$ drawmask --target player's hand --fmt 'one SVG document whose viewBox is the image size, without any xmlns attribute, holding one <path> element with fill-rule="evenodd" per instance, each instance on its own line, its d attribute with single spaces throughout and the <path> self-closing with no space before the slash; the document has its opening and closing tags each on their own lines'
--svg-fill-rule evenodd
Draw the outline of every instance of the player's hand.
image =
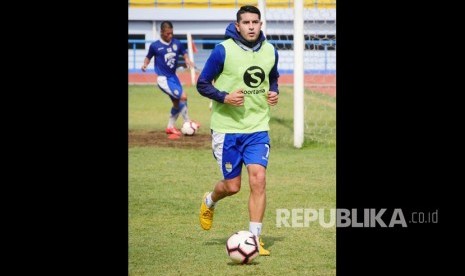
<svg viewBox="0 0 465 276">
<path fill-rule="evenodd" d="M 187 62 L 186 63 L 187 67 L 190 69 L 195 69 L 195 64 L 191 61 Z"/>
<path fill-rule="evenodd" d="M 227 95 L 226 96 L 224 100 L 224 103 L 229 104 L 235 106 L 242 106 L 244 103 L 244 97 L 243 90 L 242 88 L 230 93 Z"/>
<path fill-rule="evenodd" d="M 268 95 L 267 101 L 270 106 L 273 106 L 277 104 L 278 102 L 278 93 L 274 91 L 270 91 L 269 90 Z"/>
<path fill-rule="evenodd" d="M 144 73 L 146 71 L 147 65 L 143 64 L 145 65 L 142 65 L 141 69 Z"/>
</svg>

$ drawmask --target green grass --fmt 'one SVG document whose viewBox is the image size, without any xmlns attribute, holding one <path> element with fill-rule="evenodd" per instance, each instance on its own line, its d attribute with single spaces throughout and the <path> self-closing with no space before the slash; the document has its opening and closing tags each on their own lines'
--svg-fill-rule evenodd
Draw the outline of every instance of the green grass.
<svg viewBox="0 0 465 276">
<path fill-rule="evenodd" d="M 273 108 L 270 125 L 271 147 L 269 165 L 267 171 L 267 207 L 264 220 L 263 239 L 272 256 L 256 258 L 252 265 L 235 265 L 229 259 L 225 251 L 225 243 L 228 236 L 239 230 L 248 229 L 247 199 L 249 192 L 247 177 L 243 178 L 242 190 L 234 196 L 224 199 L 218 204 L 212 229 L 208 232 L 201 229 L 198 220 L 198 213 L 201 198 L 204 192 L 212 189 L 215 182 L 222 177 L 210 149 L 190 149 L 151 147 L 129 147 L 129 275 L 336 275 L 336 227 L 324 228 L 317 223 L 312 223 L 307 227 L 296 228 L 276 227 L 276 209 L 308 208 L 315 209 L 326 209 L 335 208 L 336 192 L 335 127 L 335 100 L 319 94 L 306 92 L 306 116 L 312 113 L 317 122 L 306 121 L 304 148 L 293 149 L 292 126 L 292 91 L 282 88 L 279 105 Z M 129 130 L 145 131 L 165 128 L 170 104 L 169 99 L 153 86 L 129 86 Z M 208 101 L 191 88 L 186 88 L 189 95 L 189 112 L 191 117 L 201 123 L 203 133 L 208 133 L 209 120 Z"/>
</svg>

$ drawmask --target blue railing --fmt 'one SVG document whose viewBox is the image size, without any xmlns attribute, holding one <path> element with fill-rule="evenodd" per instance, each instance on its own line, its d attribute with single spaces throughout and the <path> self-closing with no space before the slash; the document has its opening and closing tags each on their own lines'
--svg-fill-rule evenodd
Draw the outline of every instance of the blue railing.
<svg viewBox="0 0 465 276">
<path fill-rule="evenodd" d="M 324 71 L 328 71 L 328 52 L 330 47 L 335 49 L 336 44 L 336 40 L 333 39 L 329 40 L 308 40 L 304 41 L 305 45 L 309 46 L 313 45 L 314 46 L 323 46 L 324 56 Z M 136 53 L 137 49 L 136 45 L 139 44 L 151 43 L 156 40 L 131 39 L 128 39 L 128 43 L 132 43 L 132 71 L 137 70 L 138 67 L 137 62 L 137 58 Z M 216 40 L 200 39 L 196 39 L 194 42 L 197 44 L 217 44 L 222 42 L 225 40 Z M 292 45 L 294 40 L 269 40 L 267 41 L 273 44 L 284 45 Z M 180 41 L 183 43 L 187 43 L 187 39 L 181 39 Z"/>
</svg>

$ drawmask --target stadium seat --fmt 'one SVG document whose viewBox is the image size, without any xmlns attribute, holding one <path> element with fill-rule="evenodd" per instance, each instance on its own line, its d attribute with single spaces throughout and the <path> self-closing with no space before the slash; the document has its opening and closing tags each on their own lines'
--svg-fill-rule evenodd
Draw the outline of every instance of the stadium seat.
<svg viewBox="0 0 465 276">
<path fill-rule="evenodd" d="M 237 8 L 243 5 L 251 4 L 251 2 L 247 0 L 183 0 L 185 1 L 177 0 L 129 0 L 129 6 L 135 8 L 151 8 L 155 7 L 164 8 Z M 304 0 L 304 6 L 308 8 L 316 8 L 321 9 L 336 8 L 336 0 Z M 267 8 L 293 8 L 293 1 L 287 0 L 267 0 L 266 2 Z"/>
</svg>

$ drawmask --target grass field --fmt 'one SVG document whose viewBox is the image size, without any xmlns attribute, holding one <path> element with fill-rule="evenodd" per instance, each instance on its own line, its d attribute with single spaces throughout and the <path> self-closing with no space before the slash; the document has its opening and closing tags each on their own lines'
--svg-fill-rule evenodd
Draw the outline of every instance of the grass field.
<svg viewBox="0 0 465 276">
<path fill-rule="evenodd" d="M 324 95 L 307 91 L 305 101 L 305 143 L 302 149 L 293 149 L 292 91 L 284 86 L 281 90 L 279 105 L 272 108 L 272 118 L 270 123 L 271 149 L 267 177 L 267 206 L 262 237 L 272 256 L 256 258 L 251 265 L 235 265 L 229 259 L 225 251 L 225 243 L 228 236 L 239 230 L 248 230 L 248 220 L 247 201 L 249 190 L 247 178 L 243 177 L 242 189 L 239 193 L 220 202 L 217 207 L 212 229 L 208 232 L 201 229 L 197 218 L 202 196 L 205 191 L 211 190 L 214 184 L 222 176 L 209 148 L 179 148 L 144 146 L 130 147 L 128 152 L 129 164 L 129 275 L 336 275 L 336 227 L 324 228 L 315 222 L 306 227 L 276 227 L 276 210 L 297 208 L 326 209 L 335 208 L 336 192 L 335 99 Z M 129 86 L 129 130 L 141 132 L 163 130 L 166 126 L 170 103 L 169 98 L 153 86 Z M 189 97 L 189 111 L 191 118 L 201 122 L 200 134 L 209 134 L 209 100 L 199 95 L 194 88 L 185 87 Z"/>
</svg>

